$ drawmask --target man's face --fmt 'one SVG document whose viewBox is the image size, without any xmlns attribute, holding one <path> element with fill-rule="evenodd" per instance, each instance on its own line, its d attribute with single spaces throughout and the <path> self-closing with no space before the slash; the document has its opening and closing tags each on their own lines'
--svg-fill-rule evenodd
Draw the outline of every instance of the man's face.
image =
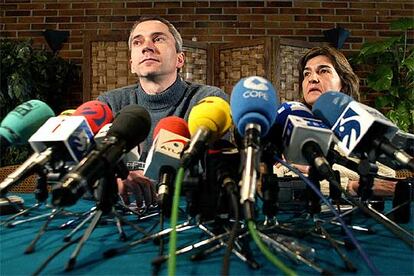
<svg viewBox="0 0 414 276">
<path fill-rule="evenodd" d="M 340 91 L 342 87 L 341 80 L 333 65 L 331 61 L 328 57 L 323 55 L 319 55 L 308 60 L 305 66 L 303 73 L 304 78 L 302 84 L 302 90 L 305 102 L 310 105 L 313 105 L 320 95 L 326 92 L 331 91 Z"/>
<path fill-rule="evenodd" d="M 146 21 L 137 25 L 131 36 L 131 57 L 130 61 L 132 73 L 136 73 L 138 77 L 148 78 L 152 79 L 164 76 L 177 75 L 177 68 L 181 68 L 184 64 L 184 53 L 176 53 L 175 41 L 167 26 L 161 22 L 153 20 L 154 21 Z"/>
</svg>

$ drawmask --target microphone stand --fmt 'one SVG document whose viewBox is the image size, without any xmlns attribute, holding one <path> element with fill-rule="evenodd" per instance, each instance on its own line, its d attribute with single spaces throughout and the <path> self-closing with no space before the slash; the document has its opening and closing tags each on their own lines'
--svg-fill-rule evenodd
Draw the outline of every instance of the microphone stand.
<svg viewBox="0 0 414 276">
<path fill-rule="evenodd" d="M 35 204 L 9 217 L 0 224 L 7 226 L 5 227 L 13 227 L 18 224 L 21 224 L 19 223 L 11 223 L 12 221 L 21 216 L 25 216 L 30 212 L 37 209 L 43 205 L 47 199 L 48 195 L 47 184 L 47 175 L 45 171 L 44 170 L 40 170 L 39 169 L 38 174 L 36 181 L 36 188 L 34 192 L 36 200 Z M 38 218 L 42 218 L 46 216 L 42 215 L 39 217 L 35 217 Z M 34 219 L 32 218 L 31 217 L 30 221 Z"/>
<path fill-rule="evenodd" d="M 91 212 L 88 217 L 84 220 L 83 224 L 90 220 L 91 221 L 88 227 L 85 231 L 71 255 L 65 267 L 65 271 L 71 271 L 74 267 L 78 256 L 83 246 L 97 226 L 103 215 L 110 215 L 115 218 L 117 227 L 121 240 L 126 240 L 126 235 L 122 228 L 122 222 L 129 225 L 139 232 L 143 233 L 145 236 L 149 234 L 144 229 L 125 219 L 115 210 L 114 205 L 117 198 L 116 171 L 119 171 L 119 164 L 116 170 L 109 170 L 104 177 L 99 180 L 100 182 L 98 186 L 97 199 L 96 209 Z"/>
<path fill-rule="evenodd" d="M 401 227 L 393 221 L 388 218 L 377 210 L 370 204 L 368 200 L 372 194 L 372 187 L 374 179 L 374 175 L 373 172 L 377 173 L 377 166 L 373 163 L 376 157 L 373 149 L 362 159 L 358 166 L 358 173 L 360 176 L 360 185 L 358 191 L 359 199 L 357 199 L 351 195 L 340 186 L 339 182 L 336 181 L 335 186 L 337 186 L 351 203 L 365 213 L 381 224 L 396 236 L 408 245 L 410 248 L 414 249 L 414 235 Z"/>
</svg>

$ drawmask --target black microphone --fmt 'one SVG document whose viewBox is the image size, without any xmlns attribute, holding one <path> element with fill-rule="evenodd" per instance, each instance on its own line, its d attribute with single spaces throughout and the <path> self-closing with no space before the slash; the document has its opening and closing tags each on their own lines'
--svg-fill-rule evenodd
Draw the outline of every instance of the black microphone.
<svg viewBox="0 0 414 276">
<path fill-rule="evenodd" d="M 106 138 L 91 152 L 72 170 L 63 178 L 52 192 L 52 201 L 54 205 L 61 206 L 66 206 L 73 205 L 84 193 L 87 190 L 91 191 L 96 181 L 107 174 L 115 171 L 123 155 L 145 139 L 150 131 L 151 123 L 151 119 L 147 110 L 137 105 L 129 105 L 122 109 L 118 115 L 114 120 L 112 125 L 107 134 Z M 137 132 L 132 130 L 140 130 Z"/>
</svg>

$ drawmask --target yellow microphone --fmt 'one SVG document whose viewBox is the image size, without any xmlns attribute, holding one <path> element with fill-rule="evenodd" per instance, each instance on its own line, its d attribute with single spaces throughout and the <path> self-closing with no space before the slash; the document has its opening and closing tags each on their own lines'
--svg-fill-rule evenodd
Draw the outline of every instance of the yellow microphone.
<svg viewBox="0 0 414 276">
<path fill-rule="evenodd" d="M 229 102 L 217 96 L 210 96 L 199 101 L 190 111 L 188 122 L 189 130 L 192 137 L 188 148 L 183 152 L 182 159 L 182 163 L 185 168 L 195 161 L 204 150 L 206 146 L 206 143 L 212 142 L 225 134 L 232 125 L 232 121 Z"/>
<path fill-rule="evenodd" d="M 68 109 L 63 111 L 57 116 L 71 116 L 75 111 L 75 109 Z"/>
</svg>

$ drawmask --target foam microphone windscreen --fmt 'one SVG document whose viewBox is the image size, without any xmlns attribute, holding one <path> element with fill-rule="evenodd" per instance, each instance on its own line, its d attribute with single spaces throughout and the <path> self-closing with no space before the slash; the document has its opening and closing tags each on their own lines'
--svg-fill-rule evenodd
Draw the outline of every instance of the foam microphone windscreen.
<svg viewBox="0 0 414 276">
<path fill-rule="evenodd" d="M 230 127 L 232 122 L 230 112 L 230 106 L 227 101 L 219 97 L 215 96 L 211 96 L 205 98 L 201 100 L 191 109 L 188 120 L 189 130 L 192 136 L 197 132 L 198 128 L 203 127 L 207 128 L 211 133 L 211 140 L 215 140 L 220 137 L 224 135 Z"/>
<path fill-rule="evenodd" d="M 5 139 L 11 144 L 22 144 L 26 143 L 31 136 L 36 132 L 38 128 L 44 124 L 48 119 L 55 116 L 54 111 L 45 103 L 39 100 L 30 100 L 26 102 L 19 105 L 15 109 L 8 113 L 1 123 L 0 126 L 0 135 Z"/>
<path fill-rule="evenodd" d="M 260 135 L 262 136 L 266 135 L 270 128 L 273 124 L 276 116 L 276 110 L 279 106 L 279 100 L 276 94 L 275 88 L 273 86 L 269 81 L 264 78 L 257 76 L 251 76 L 240 80 L 235 86 L 232 91 L 230 102 L 233 120 L 240 134 L 244 137 L 245 128 L 248 123 L 253 123 L 261 126 L 261 131 Z"/>
<path fill-rule="evenodd" d="M 349 103 L 353 101 L 352 97 L 340 92 L 329 91 L 322 94 L 317 100 L 312 107 L 312 111 L 315 116 L 320 119 L 327 125 L 331 128 L 333 126 L 339 117 L 348 105 Z"/>
<path fill-rule="evenodd" d="M 277 125 L 284 127 L 284 126 L 289 115 L 293 115 L 305 118 L 314 118 L 312 111 L 302 103 L 298 102 L 290 101 L 288 102 L 284 102 L 277 111 L 276 119 L 274 124 Z"/>
<path fill-rule="evenodd" d="M 91 128 L 92 132 L 95 134 L 105 125 L 113 121 L 113 117 L 112 112 L 109 106 L 102 102 L 96 100 L 90 101 L 84 103 L 76 109 L 72 116 L 84 116 L 88 123 Z"/>
<path fill-rule="evenodd" d="M 73 113 L 77 110 L 73 109 L 68 109 L 63 111 L 57 116 L 69 116 L 73 115 Z"/>
<path fill-rule="evenodd" d="M 167 130 L 178 135 L 185 137 L 189 139 L 190 139 L 191 136 L 189 130 L 187 122 L 184 119 L 177 116 L 169 116 L 160 120 L 154 129 L 153 136 L 153 140 L 156 137 L 161 129 Z"/>
<path fill-rule="evenodd" d="M 126 151 L 130 151 L 134 147 L 144 140 L 148 136 L 151 126 L 151 119 L 150 115 L 146 109 L 138 105 L 129 105 L 124 107 L 115 118 L 110 129 L 108 131 L 107 136 L 114 136 L 123 139 L 126 143 Z"/>
</svg>

